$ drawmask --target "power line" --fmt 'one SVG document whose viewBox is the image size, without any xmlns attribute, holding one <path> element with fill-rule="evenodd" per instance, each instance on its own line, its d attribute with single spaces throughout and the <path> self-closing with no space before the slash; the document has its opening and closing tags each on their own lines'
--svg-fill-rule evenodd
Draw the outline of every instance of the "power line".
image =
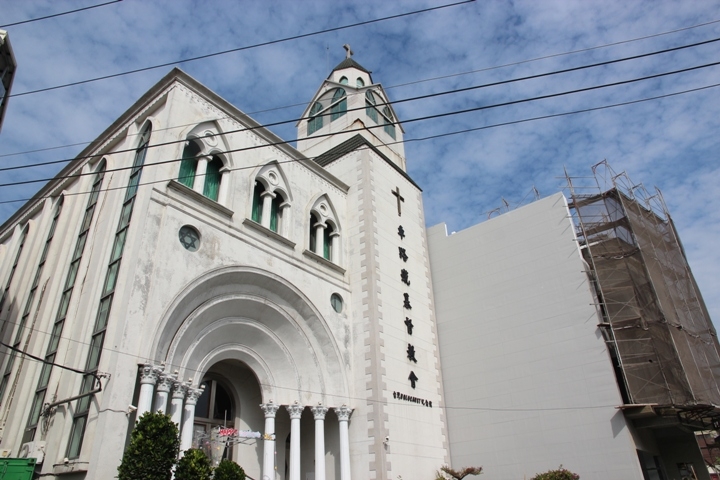
<svg viewBox="0 0 720 480">
<path fill-rule="evenodd" d="M 498 69 L 537 61 L 552 58 L 574 54 L 642 40 L 666 35 L 718 23 L 720 23 L 719 19 L 678 29 L 654 34 L 581 49 L 572 51 L 557 53 L 525 60 L 473 70 L 418 80 L 384 87 L 385 90 L 438 80 Z M 84 145 L 90 145 L 90 141 L 76 143 L 18 152 L 4 154 L 0 154 L 0 158 L 41 152 Z M 264 109 L 246 113 L 252 115 L 285 109 L 305 105 L 308 103 L 306 101 L 292 104 Z M 192 124 L 185 124 L 160 129 L 167 130 L 184 127 Z M 231 117 L 222 117 L 218 119 L 233 118 Z M 29 166 L 42 165 L 46 164 L 42 163 Z M 73 159 L 69 159 L 65 161 L 70 161 Z"/>
<path fill-rule="evenodd" d="M 193 57 L 117 73 L 65 84 L 28 91 L 10 95 L 7 97 L 16 97 L 75 86 L 137 73 L 194 61 L 265 46 L 282 43 L 290 41 L 317 35 L 370 24 L 438 10 L 474 2 L 476 0 L 463 0 L 459 2 L 393 15 L 346 25 L 288 37 L 236 48 Z"/>
<path fill-rule="evenodd" d="M 391 105 L 420 100 L 451 94 L 459 93 L 531 80 L 614 64 L 687 49 L 718 42 L 720 38 L 716 38 L 694 43 L 641 54 L 574 67 L 515 78 L 497 81 L 469 87 L 460 88 L 402 99 L 391 102 L 379 103 L 375 106 Z M 75 160 L 92 157 L 93 155 L 71 158 L 0 168 L 0 171 L 16 170 L 69 162 Z M 223 132 L 222 136 L 248 131 L 302 121 L 310 117 L 300 117 L 261 125 Z M 185 143 L 184 139 L 151 145 L 151 148 L 166 146 L 179 143 Z M 134 148 L 114 151 L 108 154 L 119 154 L 134 151 Z M 356 107 L 345 111 L 363 110 L 367 107 Z M 415 120 L 405 120 L 400 123 L 408 123 Z M 39 182 L 44 180 L 36 180 Z"/>
<path fill-rule="evenodd" d="M 618 107 L 671 97 L 695 92 L 712 88 L 719 87 L 720 83 L 671 93 L 635 100 L 596 107 L 529 118 L 466 129 L 418 138 L 403 139 L 403 143 L 426 141 L 444 137 L 518 124 L 534 121 L 554 118 Z M 168 178 L 149 182 L 142 182 L 138 184 L 138 187 L 168 182 L 175 178 Z M 5 204 L 31 201 L 32 197 L 23 199 L 9 200 L 0 201 L 0 204 Z M 239 167 L 228 170 L 237 171 L 261 167 L 263 165 L 250 165 L 252 166 Z M 102 189 L 98 191 L 110 191 L 126 189 L 127 185 Z M 87 191 L 86 192 L 64 193 L 63 195 L 67 196 L 84 195 L 91 192 Z M 279 162 L 279 164 L 292 163 L 299 160 L 293 159 Z M 37 200 L 51 198 L 53 196 L 45 196 L 37 198 Z M 383 145 L 390 146 L 400 142 L 389 142 Z M 306 159 L 311 161 L 318 157 L 309 157 Z M 491 213 L 489 211 L 484 214 Z"/>
<path fill-rule="evenodd" d="M 404 120 L 403 123 L 411 123 L 450 116 L 525 103 L 540 100 L 544 100 L 563 96 L 633 83 L 696 70 L 720 65 L 720 61 L 707 64 L 626 80 L 550 94 L 543 95 L 522 99 L 452 111 Z M 30 180 L 18 181 L 0 184 L 0 188 L 2 187 L 22 185 L 45 182 L 52 180 L 69 179 L 95 174 L 92 172 L 86 172 L 77 174 Z M 288 141 L 270 142 L 266 144 L 227 150 L 219 153 L 232 153 L 289 144 L 300 139 L 296 138 Z M 147 164 L 144 166 L 154 166 L 182 161 L 182 157 Z M 382 125 L 375 125 L 375 126 L 346 130 L 342 132 L 360 131 L 368 129 L 385 127 Z M 112 172 L 133 169 L 132 165 L 106 170 Z M 156 147 L 187 141 L 184 139 L 179 141 L 166 142 L 154 145 Z M 339 132 L 332 132 L 325 134 L 316 135 L 312 138 L 317 138 L 334 135 Z M 246 131 L 251 129 L 244 129 L 234 132 L 226 132 L 222 135 Z M 119 153 L 132 151 L 136 149 L 126 149 L 112 153 Z M 427 95 L 415 98 L 427 98 Z M 433 96 L 438 94 L 429 94 Z"/>
<path fill-rule="evenodd" d="M 66 15 L 100 7 L 120 2 L 123 0 L 113 0 L 108 2 L 104 3 L 81 8 L 73 10 L 41 17 L 26 20 L 4 25 L 0 26 L 0 28 L 5 28 L 18 25 L 34 22 L 47 19 Z"/>
</svg>

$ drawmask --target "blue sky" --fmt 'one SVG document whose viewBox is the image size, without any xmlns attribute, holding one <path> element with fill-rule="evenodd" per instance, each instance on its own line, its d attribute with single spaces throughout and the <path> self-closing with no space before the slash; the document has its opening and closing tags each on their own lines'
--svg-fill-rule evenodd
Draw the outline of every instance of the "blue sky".
<svg viewBox="0 0 720 480">
<path fill-rule="evenodd" d="M 407 140 L 481 127 L 488 129 L 406 144 L 409 173 L 423 189 L 428 226 L 444 221 L 450 230 L 461 230 L 488 218 L 488 212 L 532 201 L 534 186 L 543 197 L 565 188 L 564 169 L 572 176 L 591 176 L 591 166 L 606 159 L 617 173 L 625 171 L 635 183 L 660 188 L 676 223 L 693 270 L 714 319 L 720 318 L 720 249 L 716 248 L 720 235 L 720 116 L 719 87 L 613 108 L 504 126 L 497 124 L 603 106 L 720 84 L 720 65 L 610 88 L 404 124 Z M 369 70 L 395 100 L 606 61 L 720 37 L 720 4 L 716 1 L 668 1 L 500 0 L 476 2 L 177 65 L 263 124 L 297 118 L 331 68 L 344 59 L 343 43 L 351 44 L 357 61 Z M 247 1 L 126 0 L 105 7 L 7 28 L 19 65 L 13 90 L 15 94 L 311 32 L 452 2 L 448 1 Z M 73 157 L 170 69 L 166 68 L 11 99 L 0 139 L 0 163 L 5 167 Z M 718 42 L 632 61 L 395 105 L 401 121 L 426 116 L 621 81 L 720 61 Z M 0 0 L 0 25 L 101 3 L 97 1 L 32 1 Z M 4 172 L 0 184 L 50 177 L 61 165 Z M 30 197 L 42 184 L 0 187 L 0 202 Z M 295 138 L 293 122 L 271 129 L 286 140 Z M 0 222 L 6 220 L 22 203 L 0 203 Z M 18 156 L 13 153 L 74 144 L 78 145 Z"/>
</svg>

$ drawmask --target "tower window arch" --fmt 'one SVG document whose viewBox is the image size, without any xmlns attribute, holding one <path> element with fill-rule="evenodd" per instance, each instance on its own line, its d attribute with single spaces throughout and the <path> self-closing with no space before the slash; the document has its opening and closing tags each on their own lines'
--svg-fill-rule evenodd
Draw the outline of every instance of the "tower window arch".
<svg viewBox="0 0 720 480">
<path fill-rule="evenodd" d="M 364 81 L 361 77 L 357 77 L 356 82 L 356 86 L 359 87 L 363 87 L 365 86 L 365 82 Z"/>
<path fill-rule="evenodd" d="M 349 81 L 347 77 L 346 76 L 342 76 L 339 81 L 340 84 L 344 85 L 348 85 L 349 83 Z"/>
<path fill-rule="evenodd" d="M 376 102 L 375 97 L 372 91 L 368 90 L 365 95 L 366 111 L 366 115 L 370 118 L 376 123 L 378 123 L 378 112 L 376 106 Z"/>
<path fill-rule="evenodd" d="M 334 93 L 332 98 L 331 115 L 331 122 L 339 118 L 345 114 L 347 110 L 347 98 L 345 90 L 339 87 Z"/>
<path fill-rule="evenodd" d="M 394 140 L 396 137 L 396 132 L 393 117 L 390 108 L 386 106 L 383 110 L 384 124 L 384 131 L 390 135 Z"/>
<path fill-rule="evenodd" d="M 321 129 L 323 126 L 323 116 L 319 114 L 323 109 L 322 104 L 316 101 L 310 112 L 310 117 L 308 121 L 308 135 L 310 135 Z"/>
</svg>

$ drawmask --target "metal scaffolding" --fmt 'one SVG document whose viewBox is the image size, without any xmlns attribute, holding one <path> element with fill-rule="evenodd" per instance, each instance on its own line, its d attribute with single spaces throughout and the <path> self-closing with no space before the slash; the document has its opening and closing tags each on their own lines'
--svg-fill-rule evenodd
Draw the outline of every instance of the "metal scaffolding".
<svg viewBox="0 0 720 480">
<path fill-rule="evenodd" d="M 661 193 L 657 188 L 651 193 L 641 184 L 634 184 L 624 172 L 616 174 L 605 160 L 593 166 L 593 177 L 566 177 L 570 198 L 570 207 L 576 227 L 578 240 L 596 296 L 601 329 L 609 348 L 625 404 L 651 404 L 685 406 L 702 405 L 720 406 L 720 348 L 715 330 L 686 259 L 685 254 Z"/>
</svg>

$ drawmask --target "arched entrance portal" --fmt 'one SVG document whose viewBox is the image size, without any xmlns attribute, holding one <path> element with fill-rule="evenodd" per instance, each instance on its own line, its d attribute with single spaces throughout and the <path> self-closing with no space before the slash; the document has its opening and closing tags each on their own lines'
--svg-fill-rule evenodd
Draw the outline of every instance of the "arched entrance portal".
<svg viewBox="0 0 720 480">
<path fill-rule="evenodd" d="M 173 417 L 181 426 L 183 447 L 189 446 L 194 432 L 204 431 L 221 422 L 231 423 L 237 430 L 248 430 L 265 434 L 264 438 L 236 445 L 228 454 L 253 478 L 301 480 L 313 476 L 318 479 L 349 478 L 349 458 L 347 428 L 349 416 L 347 378 L 349 358 L 341 354 L 336 340 L 328 324 L 304 294 L 284 279 L 269 272 L 247 267 L 227 267 L 209 272 L 194 281 L 178 294 L 159 323 L 153 342 L 154 360 L 165 365 L 161 368 L 144 365 L 139 406 L 151 403 L 142 399 L 151 394 L 157 379 L 177 370 L 176 384 L 187 385 L 173 392 L 172 409 Z M 288 436 L 291 444 L 285 449 Z"/>
</svg>

